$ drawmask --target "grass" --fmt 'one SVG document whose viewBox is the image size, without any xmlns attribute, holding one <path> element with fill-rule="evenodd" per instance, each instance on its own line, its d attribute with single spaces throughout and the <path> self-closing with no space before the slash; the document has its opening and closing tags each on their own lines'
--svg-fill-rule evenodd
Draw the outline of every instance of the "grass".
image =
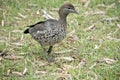
<svg viewBox="0 0 120 80">
<path fill-rule="evenodd" d="M 1 50 L 0 56 L 0 79 L 3 80 L 34 80 L 32 79 L 39 80 L 120 80 L 120 67 L 119 69 L 120 63 L 120 1 L 118 0 L 91 0 L 86 7 L 87 2 L 80 2 L 83 0 L 72 1 L 74 0 L 51 0 L 50 2 L 46 0 L 45 1 L 41 0 L 26 0 L 22 1 L 18 0 L 5 0 L 7 1 L 0 0 L 0 23 L 1 21 L 0 30 L 0 52 Z M 27 27 L 26 26 L 37 22 L 42 20 L 46 20 L 42 13 L 42 9 L 47 11 L 47 13 L 56 18 L 58 17 L 57 12 L 58 9 L 61 4 L 66 3 L 66 2 L 70 2 L 74 4 L 76 8 L 80 13 L 79 15 L 71 14 L 68 17 L 68 28 L 67 32 L 68 34 L 64 40 L 60 43 L 55 45 L 54 48 L 53 52 L 51 55 L 55 56 L 56 61 L 49 63 L 45 60 L 44 54 L 42 49 L 40 45 L 35 41 L 32 39 L 30 35 L 24 35 L 23 32 Z M 2 51 L 4 55 L 1 55 Z"/>
</svg>

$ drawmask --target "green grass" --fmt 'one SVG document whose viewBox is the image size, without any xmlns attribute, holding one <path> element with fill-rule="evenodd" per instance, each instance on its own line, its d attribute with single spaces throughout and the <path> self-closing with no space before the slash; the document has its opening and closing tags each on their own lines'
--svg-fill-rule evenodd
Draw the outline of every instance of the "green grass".
<svg viewBox="0 0 120 80">
<path fill-rule="evenodd" d="M 3 80 L 59 80 L 63 80 L 61 79 L 70 80 L 120 80 L 120 25 L 120 1 L 118 0 L 91 0 L 88 6 L 84 8 L 84 4 L 79 0 L 75 1 L 71 0 L 51 0 L 50 2 L 47 0 L 26 0 L 22 1 L 18 0 L 0 0 L 0 24 L 1 22 L 0 29 L 0 51 L 4 51 L 4 55 L 0 57 L 0 79 Z M 56 9 L 58 9 L 62 4 L 67 2 L 72 2 L 76 7 L 76 9 L 81 13 L 78 15 L 74 14 L 70 14 L 68 17 L 68 27 L 67 32 L 68 34 L 64 40 L 60 43 L 55 45 L 53 51 L 51 55 L 55 57 L 55 61 L 48 64 L 48 63 L 45 59 L 45 57 L 43 51 L 41 47 L 37 42 L 32 39 L 30 35 L 24 35 L 23 32 L 27 27 L 25 26 L 33 24 L 37 22 L 45 19 L 41 10 L 43 9 L 47 11 L 50 15 L 54 17 L 58 17 Z M 60 59 L 61 56 L 61 58 L 66 57 L 70 57 L 74 59 L 73 61 L 69 61 L 66 59 Z M 21 76 L 19 75 L 24 71 L 25 67 L 27 69 L 26 74 Z M 105 14 L 93 14 L 97 12 L 98 12 L 101 11 L 105 12 Z M 92 25 L 96 26 L 92 29 L 85 30 L 91 26 Z M 37 11 L 39 11 L 39 14 L 37 14 Z M 55 53 L 59 51 L 59 54 Z M 107 59 L 109 59 L 109 62 L 107 62 Z M 23 16 L 20 15 L 22 14 Z M 14 55 L 12 56 L 9 55 Z"/>
</svg>

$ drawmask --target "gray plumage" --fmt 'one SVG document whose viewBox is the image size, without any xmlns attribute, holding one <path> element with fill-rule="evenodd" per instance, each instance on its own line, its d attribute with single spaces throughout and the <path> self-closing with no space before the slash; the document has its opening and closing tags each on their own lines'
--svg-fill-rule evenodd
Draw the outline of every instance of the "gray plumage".
<svg viewBox="0 0 120 80">
<path fill-rule="evenodd" d="M 44 21 L 39 22 L 33 25 L 30 25 L 29 28 L 24 31 L 25 34 L 29 33 L 35 40 L 39 42 L 44 50 L 44 51 L 46 55 L 46 59 L 49 60 L 47 55 L 51 53 L 53 45 L 63 40 L 66 35 L 66 33 L 67 23 L 66 18 L 69 13 L 77 13 L 77 12 L 72 4 L 65 4 L 61 6 L 59 10 L 59 18 L 58 20 L 52 19 L 51 19 Z M 45 48 L 45 46 L 50 46 L 48 50 L 48 52 Z"/>
</svg>

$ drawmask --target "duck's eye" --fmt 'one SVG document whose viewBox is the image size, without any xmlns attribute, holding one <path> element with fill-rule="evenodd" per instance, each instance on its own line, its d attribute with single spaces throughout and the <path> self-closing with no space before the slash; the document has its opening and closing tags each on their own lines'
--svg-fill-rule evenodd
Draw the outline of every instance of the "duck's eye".
<svg viewBox="0 0 120 80">
<path fill-rule="evenodd" d="M 69 6 L 68 9 L 71 9 Z"/>
</svg>

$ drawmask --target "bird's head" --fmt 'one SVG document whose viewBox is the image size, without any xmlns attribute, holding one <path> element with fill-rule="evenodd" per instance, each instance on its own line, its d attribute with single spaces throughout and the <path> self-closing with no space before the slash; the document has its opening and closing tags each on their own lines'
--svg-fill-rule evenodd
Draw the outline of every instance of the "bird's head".
<svg viewBox="0 0 120 80">
<path fill-rule="evenodd" d="M 74 13 L 78 14 L 78 13 L 75 9 L 73 5 L 69 3 L 62 5 L 59 10 L 59 14 L 62 15 L 68 15 L 70 13 Z"/>
</svg>

